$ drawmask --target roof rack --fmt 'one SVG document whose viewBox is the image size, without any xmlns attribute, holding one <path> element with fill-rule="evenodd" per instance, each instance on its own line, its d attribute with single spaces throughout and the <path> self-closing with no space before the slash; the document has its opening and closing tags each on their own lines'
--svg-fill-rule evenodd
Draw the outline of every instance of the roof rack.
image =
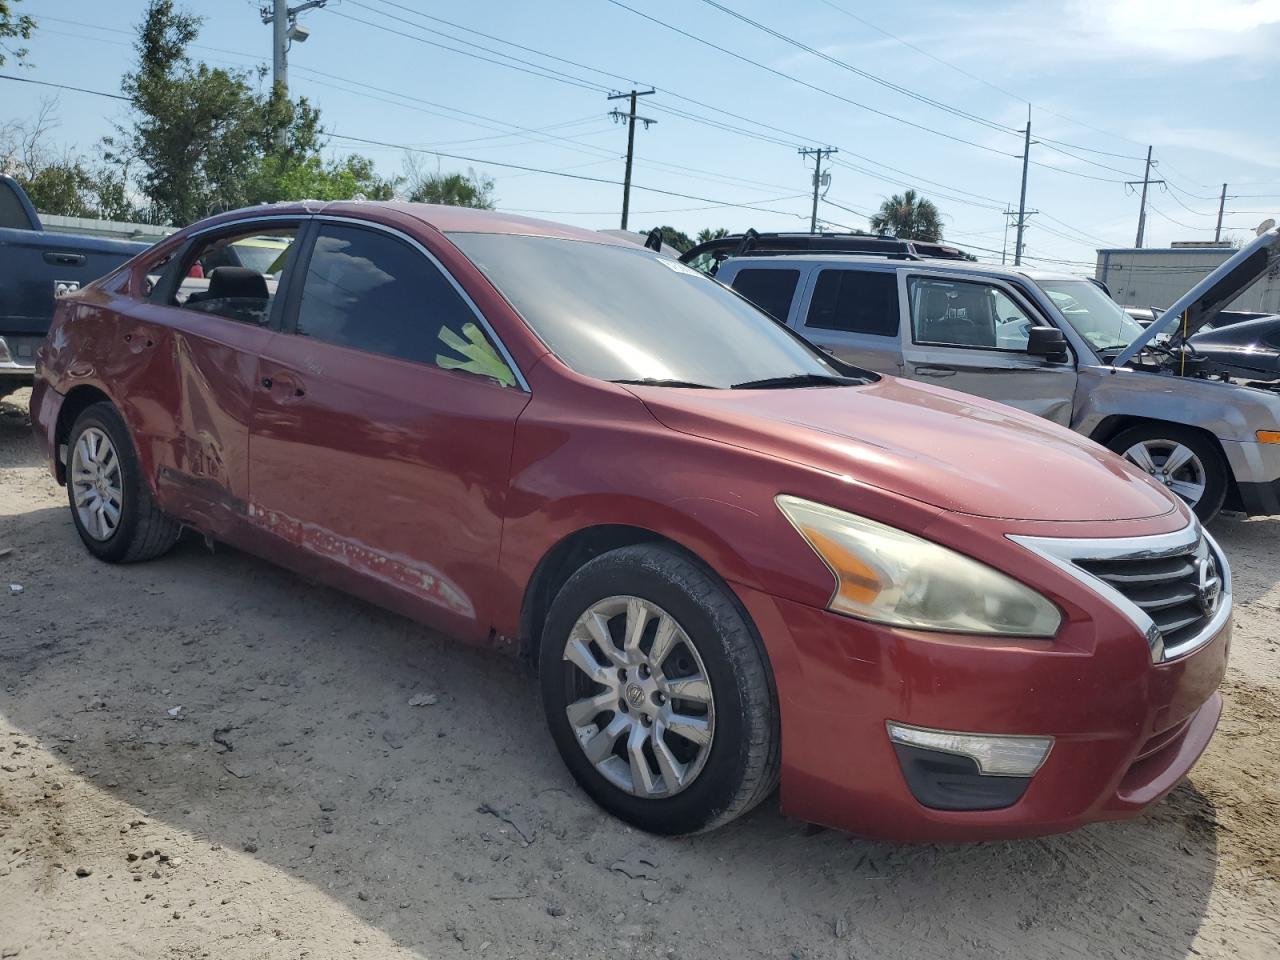
<svg viewBox="0 0 1280 960">
<path fill-rule="evenodd" d="M 911 240 L 857 233 L 807 233 L 759 232 L 749 229 L 743 233 L 725 236 L 696 245 L 679 258 L 688 265 L 709 255 L 711 264 L 699 263 L 700 267 L 713 274 L 722 261 L 730 257 L 755 256 L 773 256 L 809 252 L 832 254 L 878 255 L 892 258 L 918 260 L 926 258 L 949 259 L 970 259 L 963 250 L 936 242 Z"/>
</svg>

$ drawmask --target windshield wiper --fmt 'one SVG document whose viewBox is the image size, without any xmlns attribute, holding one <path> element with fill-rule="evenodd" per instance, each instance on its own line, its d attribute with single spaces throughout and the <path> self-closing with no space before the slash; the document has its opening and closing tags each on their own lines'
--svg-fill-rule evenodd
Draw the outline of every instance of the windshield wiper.
<svg viewBox="0 0 1280 960">
<path fill-rule="evenodd" d="M 637 379 L 616 379 L 608 382 L 627 385 L 694 388 L 703 389 L 720 389 L 710 385 L 696 382 L 667 378 L 641 378 Z"/>
<path fill-rule="evenodd" d="M 810 386 L 839 386 L 865 383 L 862 379 L 828 374 L 803 373 L 742 382 L 733 384 L 730 389 L 780 389 Z"/>
</svg>

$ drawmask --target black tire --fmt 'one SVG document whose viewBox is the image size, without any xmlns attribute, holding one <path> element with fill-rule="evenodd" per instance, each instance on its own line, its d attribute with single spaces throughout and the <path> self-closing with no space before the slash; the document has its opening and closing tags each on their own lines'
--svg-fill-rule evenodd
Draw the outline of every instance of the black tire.
<svg viewBox="0 0 1280 960">
<path fill-rule="evenodd" d="M 763 646 L 749 618 L 729 589 L 700 563 L 672 546 L 645 544 L 617 549 L 594 558 L 570 577 L 553 602 L 543 633 L 539 658 L 541 689 L 550 732 L 569 770 L 583 789 L 606 810 L 647 832 L 670 835 L 685 834 L 717 828 L 749 810 L 773 791 L 779 775 L 780 734 L 774 682 Z M 575 693 L 574 667 L 563 656 L 578 617 L 600 601 L 619 596 L 637 597 L 670 614 L 694 646 L 710 684 L 714 707 L 713 733 L 700 770 L 681 791 L 659 798 L 641 797 L 621 789 L 604 776 L 587 757 L 565 712 Z"/>
<path fill-rule="evenodd" d="M 1229 469 L 1221 450 L 1213 440 L 1198 430 L 1174 424 L 1146 423 L 1124 430 L 1107 443 L 1108 448 L 1124 457 L 1127 450 L 1142 442 L 1168 443 L 1182 445 L 1194 453 L 1203 468 L 1204 492 L 1192 507 L 1201 521 L 1206 522 L 1216 516 L 1223 504 L 1229 484 Z"/>
<path fill-rule="evenodd" d="M 178 541 L 182 526 L 160 511 L 143 474 L 126 424 L 111 403 L 99 402 L 84 409 L 74 422 L 68 439 L 67 492 L 73 521 L 85 547 L 98 559 L 114 563 L 132 563 L 153 559 L 167 552 Z M 115 451 L 120 467 L 120 485 L 123 492 L 119 521 L 108 537 L 100 538 L 87 530 L 77 508 L 75 487 L 72 475 L 74 451 L 83 434 L 91 428 L 96 428 L 106 435 Z"/>
</svg>

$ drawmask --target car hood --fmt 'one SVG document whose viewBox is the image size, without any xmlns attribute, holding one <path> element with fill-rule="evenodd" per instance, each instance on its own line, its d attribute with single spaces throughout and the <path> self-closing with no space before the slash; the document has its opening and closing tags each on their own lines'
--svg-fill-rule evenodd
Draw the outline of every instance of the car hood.
<svg viewBox="0 0 1280 960">
<path fill-rule="evenodd" d="M 1115 366 L 1123 366 L 1139 354 L 1146 345 L 1161 336 L 1168 335 L 1174 345 L 1191 336 L 1231 303 L 1236 297 L 1270 269 L 1280 255 L 1280 229 L 1271 227 L 1221 264 L 1172 305 L 1111 362 Z"/>
<path fill-rule="evenodd" d="M 673 430 L 750 449 L 858 481 L 951 511 L 986 517 L 1050 521 L 1101 521 L 1147 518 L 1167 514 L 1177 506 L 1171 495 L 1139 471 L 1102 447 L 1052 423 L 1011 408 L 944 389 L 886 377 L 865 386 L 770 390 L 707 390 L 629 386 L 661 423 Z"/>
</svg>

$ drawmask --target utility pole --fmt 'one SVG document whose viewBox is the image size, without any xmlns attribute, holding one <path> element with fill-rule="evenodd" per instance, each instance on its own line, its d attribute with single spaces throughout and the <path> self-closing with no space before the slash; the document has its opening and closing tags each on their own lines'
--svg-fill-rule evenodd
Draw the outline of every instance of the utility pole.
<svg viewBox="0 0 1280 960">
<path fill-rule="evenodd" d="M 651 118 L 637 116 L 637 97 L 654 94 L 656 90 L 638 91 L 633 89 L 628 93 L 611 94 L 607 99 L 614 100 L 630 98 L 630 110 L 628 114 L 623 114 L 615 108 L 609 114 L 615 121 L 628 120 L 628 135 L 621 220 L 621 229 L 626 230 L 628 225 L 629 205 L 634 148 L 635 123 L 638 119 L 647 129 L 658 121 Z"/>
<path fill-rule="evenodd" d="M 1152 147 L 1149 145 L 1144 170 L 1144 177 L 1142 181 L 1136 181 L 1126 182 L 1126 186 L 1136 186 L 1140 183 L 1142 188 L 1138 224 L 1135 244 L 1136 248 L 1142 248 L 1145 234 L 1145 210 L 1149 186 L 1153 184 L 1164 184 L 1165 180 L 1152 180 L 1150 176 L 1153 164 L 1152 157 Z"/>
<path fill-rule="evenodd" d="M 1038 214 L 1038 210 L 1015 211 L 1007 206 L 1003 212 L 1005 219 L 1004 235 L 1002 243 L 1002 265 L 1006 265 L 1007 253 L 1007 249 L 1008 231 L 1010 223 L 1015 217 L 1022 219 Z"/>
<path fill-rule="evenodd" d="M 282 101 L 288 99 L 287 53 L 292 41 L 304 42 L 310 34 L 309 30 L 296 22 L 297 15 L 304 11 L 325 6 L 328 0 L 307 0 L 292 7 L 288 6 L 288 0 L 272 0 L 271 7 L 263 6 L 260 10 L 262 22 L 273 27 L 273 97 L 279 97 Z M 277 146 L 284 146 L 286 131 L 282 128 L 276 131 Z"/>
<path fill-rule="evenodd" d="M 1220 242 L 1220 238 L 1226 198 L 1227 184 L 1223 183 L 1215 232 L 1215 244 Z"/>
<path fill-rule="evenodd" d="M 797 153 L 806 158 L 812 155 L 815 159 L 815 166 L 813 176 L 813 196 L 811 218 L 810 233 L 817 234 L 817 215 L 820 189 L 823 184 L 822 180 L 821 165 L 823 158 L 838 152 L 838 148 L 827 147 L 823 148 L 800 148 Z"/>
<path fill-rule="evenodd" d="M 1028 104 L 1027 122 L 1024 133 L 1024 147 L 1021 183 L 1020 201 L 1018 215 L 1014 265 L 1021 265 L 1026 217 L 1026 200 L 1029 158 L 1029 152 L 1031 144 L 1031 105 Z"/>
</svg>

